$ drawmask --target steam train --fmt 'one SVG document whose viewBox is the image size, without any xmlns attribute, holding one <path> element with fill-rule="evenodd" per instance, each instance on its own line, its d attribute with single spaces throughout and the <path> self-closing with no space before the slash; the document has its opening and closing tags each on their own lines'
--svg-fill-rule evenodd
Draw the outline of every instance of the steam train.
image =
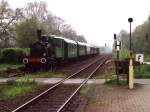
<svg viewBox="0 0 150 112">
<path fill-rule="evenodd" d="M 41 31 L 39 29 L 37 32 L 38 41 L 37 41 L 31 45 L 30 46 L 30 51 L 29 55 L 24 58 L 23 57 L 23 62 L 27 68 L 36 69 L 49 69 L 55 66 L 59 63 L 63 62 L 67 60 L 77 59 L 81 57 L 83 57 L 95 55 L 99 54 L 99 47 L 91 46 L 86 43 L 79 42 L 62 37 L 60 37 L 53 35 L 48 36 L 46 35 L 41 35 Z"/>
</svg>

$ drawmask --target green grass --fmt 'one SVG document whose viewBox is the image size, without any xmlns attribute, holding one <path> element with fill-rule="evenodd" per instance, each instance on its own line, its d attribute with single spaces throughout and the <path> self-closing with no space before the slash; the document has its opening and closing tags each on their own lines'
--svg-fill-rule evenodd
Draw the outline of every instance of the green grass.
<svg viewBox="0 0 150 112">
<path fill-rule="evenodd" d="M 3 100 L 12 99 L 20 95 L 23 95 L 29 92 L 30 92 L 34 91 L 37 87 L 37 86 L 33 81 L 29 81 L 27 80 L 23 82 L 20 82 L 14 81 L 7 83 L 9 84 L 1 85 L 0 86 L 0 100 Z"/>
<path fill-rule="evenodd" d="M 21 78 L 27 78 L 25 77 L 32 78 L 65 78 L 66 76 L 66 75 L 62 73 L 57 73 L 59 72 L 56 73 L 49 71 L 45 72 L 39 72 L 28 74 L 27 74 Z"/>
<path fill-rule="evenodd" d="M 7 70 L 9 68 L 16 68 L 24 66 L 25 65 L 19 64 L 0 64 L 0 70 Z"/>
<path fill-rule="evenodd" d="M 67 77 L 64 74 L 60 73 L 44 72 L 37 72 L 39 73 L 28 74 L 24 75 L 26 76 L 20 77 L 15 81 L 10 81 L 6 84 L 4 85 L 0 85 L 0 100 L 10 99 L 14 98 L 19 95 L 23 95 L 29 92 L 31 92 L 35 90 L 37 86 L 34 80 L 34 78 L 43 78 L 58 77 Z"/>
<path fill-rule="evenodd" d="M 115 76 L 114 78 L 112 78 L 106 81 L 105 84 L 116 85 L 118 85 L 117 82 L 117 80 Z M 126 80 L 120 79 L 119 81 L 119 85 L 123 86 L 124 86 L 128 85 Z"/>
<path fill-rule="evenodd" d="M 150 78 L 150 65 L 143 64 L 145 65 L 136 66 L 134 70 L 135 78 Z M 150 55 L 144 55 L 144 61 L 149 62 L 150 62 Z"/>
<path fill-rule="evenodd" d="M 54 77 L 55 78 L 62 78 L 66 77 L 66 75 L 62 73 L 58 72 L 54 73 L 54 72 L 47 71 L 49 72 L 40 72 L 30 76 L 33 77 L 37 77 L 42 78 L 42 77 L 46 78 L 50 78 Z"/>
<path fill-rule="evenodd" d="M 150 62 L 150 55 L 144 55 L 144 61 L 149 62 Z"/>
<path fill-rule="evenodd" d="M 150 78 L 150 65 L 141 65 L 136 67 L 135 68 L 134 70 L 135 78 Z"/>
</svg>

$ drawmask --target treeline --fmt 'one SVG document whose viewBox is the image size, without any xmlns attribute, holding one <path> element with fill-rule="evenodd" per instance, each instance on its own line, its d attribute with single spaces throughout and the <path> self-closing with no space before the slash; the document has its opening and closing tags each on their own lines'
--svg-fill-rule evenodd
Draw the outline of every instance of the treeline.
<svg viewBox="0 0 150 112">
<path fill-rule="evenodd" d="M 15 10 L 10 7 L 7 1 L 3 0 L 0 0 L 0 48 L 16 47 L 20 47 L 24 48 L 29 47 L 29 45 L 36 41 L 36 30 L 38 29 L 42 29 L 42 32 L 45 34 L 52 35 L 63 36 L 71 39 L 74 40 L 82 42 L 87 42 L 83 35 L 78 35 L 71 25 L 65 23 L 65 21 L 61 18 L 54 15 L 50 12 L 49 12 L 47 8 L 47 4 L 43 1 L 36 2 L 36 1 L 32 3 L 28 3 L 22 8 L 16 8 Z"/>
<path fill-rule="evenodd" d="M 142 24 L 136 27 L 132 33 L 132 39 L 131 43 L 132 47 L 132 51 L 135 53 L 141 53 L 150 54 L 150 15 L 147 20 Z M 121 30 L 119 34 L 119 36 L 122 42 L 122 47 L 126 49 L 129 49 L 129 33 L 127 31 L 123 30 Z"/>
</svg>

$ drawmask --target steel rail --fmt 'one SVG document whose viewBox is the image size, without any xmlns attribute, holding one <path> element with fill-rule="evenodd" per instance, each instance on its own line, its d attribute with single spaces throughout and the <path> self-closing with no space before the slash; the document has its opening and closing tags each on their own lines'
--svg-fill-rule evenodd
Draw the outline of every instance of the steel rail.
<svg viewBox="0 0 150 112">
<path fill-rule="evenodd" d="M 57 83 L 53 86 L 49 88 L 35 97 L 25 103 L 12 111 L 13 112 L 17 112 L 22 109 L 26 106 L 33 102 L 34 101 L 36 101 L 37 100 L 48 92 L 53 89 L 67 80 L 72 77 L 76 75 L 82 71 L 88 68 L 95 63 L 101 59 L 102 59 L 106 56 L 103 56 L 101 57 L 95 61 L 89 64 L 85 67 L 74 73 L 70 76 L 64 79 L 63 79 Z"/>
<path fill-rule="evenodd" d="M 64 107 L 65 109 L 65 107 L 69 102 L 77 93 L 78 91 L 79 93 L 79 91 L 83 86 L 92 76 L 102 65 L 106 62 L 109 57 L 106 57 L 103 62 L 96 67 L 93 71 L 81 84 L 75 91 L 65 102 L 57 111 L 57 112 L 61 112 Z"/>
</svg>

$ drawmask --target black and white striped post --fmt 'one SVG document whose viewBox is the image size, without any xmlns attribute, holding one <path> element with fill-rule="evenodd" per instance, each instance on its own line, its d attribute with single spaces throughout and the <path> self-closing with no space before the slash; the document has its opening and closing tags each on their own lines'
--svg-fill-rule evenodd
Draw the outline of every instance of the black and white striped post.
<svg viewBox="0 0 150 112">
<path fill-rule="evenodd" d="M 121 48 L 121 41 L 118 41 L 115 33 L 114 36 L 115 49 L 117 52 L 116 66 L 116 70 L 117 80 L 117 84 L 119 84 L 119 51 Z"/>
</svg>

